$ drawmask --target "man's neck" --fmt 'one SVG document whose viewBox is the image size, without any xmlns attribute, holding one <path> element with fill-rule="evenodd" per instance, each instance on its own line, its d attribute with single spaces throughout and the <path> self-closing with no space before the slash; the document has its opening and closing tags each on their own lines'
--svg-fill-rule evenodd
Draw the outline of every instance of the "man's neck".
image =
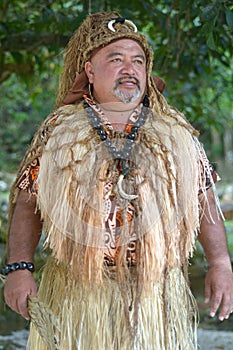
<svg viewBox="0 0 233 350">
<path fill-rule="evenodd" d="M 128 123 L 128 119 L 135 109 L 136 106 L 126 106 L 129 108 L 125 109 L 113 109 L 117 106 L 113 106 L 113 108 L 105 108 L 106 106 L 101 105 L 101 109 L 103 110 L 104 114 L 111 124 L 114 130 L 124 131 L 125 129 L 126 124 Z"/>
</svg>

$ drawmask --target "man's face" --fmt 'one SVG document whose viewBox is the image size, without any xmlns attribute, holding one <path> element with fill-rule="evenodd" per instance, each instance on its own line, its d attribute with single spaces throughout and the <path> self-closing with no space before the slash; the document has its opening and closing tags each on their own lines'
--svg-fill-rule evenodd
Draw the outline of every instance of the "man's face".
<svg viewBox="0 0 233 350">
<path fill-rule="evenodd" d="M 99 50 L 90 61 L 86 63 L 85 68 L 86 73 L 89 79 L 89 83 L 93 84 L 94 89 L 93 94 L 98 103 L 121 102 L 127 104 L 132 103 L 137 104 L 141 101 L 145 91 L 146 85 L 146 60 L 144 52 L 140 45 L 136 41 L 129 39 L 120 39 Z"/>
</svg>

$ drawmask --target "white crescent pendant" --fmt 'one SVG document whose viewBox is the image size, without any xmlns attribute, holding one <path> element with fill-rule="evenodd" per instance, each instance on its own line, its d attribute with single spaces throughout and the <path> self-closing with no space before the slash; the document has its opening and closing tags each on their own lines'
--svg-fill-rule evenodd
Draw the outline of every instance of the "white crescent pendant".
<svg viewBox="0 0 233 350">
<path fill-rule="evenodd" d="M 115 19 L 113 20 L 112 20 L 108 22 L 108 26 L 109 30 L 113 31 L 111 32 L 116 32 L 116 31 L 113 26 L 116 22 L 117 24 L 117 20 Z M 131 21 L 126 19 L 125 18 L 124 23 L 126 23 L 132 26 L 135 33 L 137 32 L 137 28 L 135 24 Z"/>
<path fill-rule="evenodd" d="M 122 174 L 120 174 L 117 184 L 118 189 L 119 193 L 120 196 L 124 199 L 133 200 L 139 197 L 137 196 L 139 195 L 133 195 L 125 193 L 122 187 L 122 183 L 124 178 L 124 175 Z"/>
</svg>

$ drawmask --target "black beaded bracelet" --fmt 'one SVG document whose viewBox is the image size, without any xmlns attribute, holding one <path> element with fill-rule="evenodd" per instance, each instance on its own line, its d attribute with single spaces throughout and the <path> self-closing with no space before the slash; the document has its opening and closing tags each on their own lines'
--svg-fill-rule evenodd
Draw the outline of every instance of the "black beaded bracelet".
<svg viewBox="0 0 233 350">
<path fill-rule="evenodd" d="M 6 264 L 2 269 L 2 273 L 5 277 L 6 276 L 11 272 L 13 272 L 19 270 L 24 270 L 26 269 L 30 271 L 30 272 L 34 272 L 34 264 L 30 262 L 25 262 L 23 261 L 18 263 L 16 262 L 12 264 Z"/>
</svg>

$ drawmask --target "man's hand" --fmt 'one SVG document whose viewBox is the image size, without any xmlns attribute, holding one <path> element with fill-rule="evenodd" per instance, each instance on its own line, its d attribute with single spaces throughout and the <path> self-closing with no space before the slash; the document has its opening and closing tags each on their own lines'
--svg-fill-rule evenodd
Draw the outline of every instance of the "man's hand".
<svg viewBox="0 0 233 350">
<path fill-rule="evenodd" d="M 26 270 L 19 270 L 8 274 L 5 285 L 4 290 L 4 295 L 6 304 L 14 311 L 18 313 L 28 320 L 30 317 L 28 313 L 27 304 L 27 300 L 28 296 L 36 296 L 37 292 L 37 287 L 34 279 L 32 273 Z"/>
<path fill-rule="evenodd" d="M 223 321 L 224 319 L 228 319 L 230 315 L 233 311 L 233 275 L 231 269 L 227 268 L 218 266 L 212 266 L 208 271 L 206 275 L 205 286 L 205 302 L 207 303 L 211 302 L 210 311 L 210 316 L 214 317 L 218 309 L 220 308 L 219 317 L 218 315 L 219 320 Z"/>
<path fill-rule="evenodd" d="M 220 308 L 219 319 L 221 321 L 228 318 L 233 309 L 233 277 L 230 258 L 228 251 L 226 236 L 224 225 L 217 208 L 213 191 L 210 187 L 206 193 L 208 204 L 207 204 L 204 196 L 200 195 L 200 204 L 203 210 L 202 214 L 203 214 L 200 227 L 200 231 L 198 238 L 204 249 L 209 265 L 210 266 L 206 276 L 205 287 L 205 300 L 207 303 L 211 302 L 210 311 L 210 316 L 214 317 L 218 309 Z"/>
</svg>

